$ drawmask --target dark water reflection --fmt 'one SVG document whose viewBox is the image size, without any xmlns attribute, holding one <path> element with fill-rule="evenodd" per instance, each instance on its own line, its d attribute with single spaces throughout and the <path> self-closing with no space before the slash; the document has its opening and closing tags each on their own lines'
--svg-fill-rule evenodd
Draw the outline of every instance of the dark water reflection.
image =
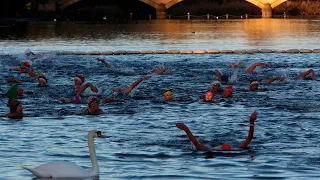
<svg viewBox="0 0 320 180">
<path fill-rule="evenodd" d="M 51 51 L 60 50 L 83 51 L 121 50 L 162 49 L 239 49 L 266 48 L 275 49 L 308 48 L 313 49 L 320 48 L 318 42 L 320 38 L 319 32 L 320 26 L 319 20 L 315 19 L 255 19 L 233 20 L 222 20 L 196 20 L 192 21 L 176 20 L 131 21 L 133 22 L 115 24 L 107 23 L 102 24 L 92 23 L 66 22 L 52 22 L 42 23 L 38 22 L 25 24 L 7 24 L 0 27 L 0 34 L 2 50 L 3 53 L 13 53 L 24 51 L 27 47 L 37 51 Z"/>
<path fill-rule="evenodd" d="M 37 71 L 43 71 L 48 77 L 49 87 L 39 89 L 34 80 L 26 77 L 22 86 L 27 93 L 21 100 L 25 111 L 29 116 L 20 121 L 13 121 L 2 117 L 0 123 L 0 157 L 2 166 L 0 173 L 2 179 L 33 179 L 32 175 L 20 166 L 34 167 L 55 160 L 68 160 L 87 168 L 91 166 L 87 145 L 87 131 L 94 129 L 100 130 L 108 137 L 104 139 L 96 139 L 95 144 L 100 170 L 100 179 L 273 179 L 318 179 L 320 166 L 319 151 L 319 112 L 319 80 L 312 81 L 294 80 L 294 76 L 299 72 L 312 68 L 319 74 L 319 54 L 280 54 L 211 55 L 132 55 L 103 57 L 108 59 L 113 68 L 107 69 L 95 60 L 96 56 L 53 56 L 54 61 L 45 61 L 35 60 L 31 66 Z M 139 85 L 125 102 L 101 104 L 104 114 L 97 116 L 80 115 L 79 111 L 87 106 L 84 104 L 60 104 L 59 97 L 64 96 L 72 83 L 73 76 L 78 73 L 84 74 L 87 80 L 101 87 L 125 87 L 135 80 L 151 72 L 152 67 L 163 65 L 169 69 L 169 75 L 157 75 Z M 273 70 L 258 69 L 258 74 L 253 76 L 239 75 L 233 83 L 234 92 L 239 98 L 223 101 L 217 104 L 198 103 L 199 99 L 209 87 L 214 75 L 215 68 L 226 72 L 229 63 L 243 60 L 247 66 L 254 62 L 262 61 L 270 64 Z M 217 152 L 195 152 L 183 132 L 175 127 L 176 121 L 184 121 L 201 141 L 209 146 L 214 146 L 226 143 L 236 146 L 247 136 L 249 114 L 256 109 L 258 113 L 255 129 L 255 137 L 248 149 L 229 153 Z M 248 80 L 254 77 L 261 80 L 275 74 L 287 77 L 286 83 L 260 84 L 270 90 L 263 92 L 241 92 L 248 87 Z M 8 68 L 26 58 L 21 54 L 1 57 L 1 77 L 8 75 Z M 163 90 L 169 87 L 173 89 L 174 96 L 186 101 L 168 102 L 161 101 Z M 10 87 L 3 78 L 0 82 L 3 92 Z M 1 105 L 0 112 L 4 115 L 7 111 L 7 107 Z M 1 104 L 6 104 L 7 99 L 1 98 Z"/>
</svg>

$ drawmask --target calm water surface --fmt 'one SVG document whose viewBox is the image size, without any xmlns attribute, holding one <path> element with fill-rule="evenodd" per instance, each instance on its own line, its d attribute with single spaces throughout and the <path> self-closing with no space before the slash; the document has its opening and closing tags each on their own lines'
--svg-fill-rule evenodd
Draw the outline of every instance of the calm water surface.
<svg viewBox="0 0 320 180">
<path fill-rule="evenodd" d="M 191 21 L 171 20 L 143 21 L 134 21 L 130 23 L 114 24 L 88 24 L 72 22 L 43 23 L 15 24 L 3 25 L 1 28 L 1 48 L 2 53 L 22 52 L 29 48 L 38 51 L 52 51 L 59 50 L 82 51 L 124 50 L 133 50 L 176 49 L 180 50 L 185 49 L 238 49 L 261 48 L 279 49 L 302 48 L 320 48 L 319 39 L 320 41 L 320 19 L 246 19 L 244 20 L 221 20 Z"/>
<path fill-rule="evenodd" d="M 94 59 L 99 56 L 50 55 L 32 61 L 32 67 L 37 71 L 43 71 L 48 78 L 49 86 L 44 88 L 38 88 L 34 79 L 23 77 L 24 81 L 21 87 L 25 88 L 25 95 L 21 100 L 27 117 L 18 122 L 1 117 L 0 126 L 0 156 L 1 162 L 0 179 L 30 179 L 35 178 L 20 166 L 34 167 L 55 160 L 67 160 L 88 168 L 91 164 L 87 146 L 87 131 L 95 129 L 101 130 L 108 138 L 94 140 L 100 169 L 100 179 L 320 179 L 319 138 L 320 102 L 319 81 L 294 80 L 294 76 L 299 72 L 312 68 L 319 74 L 319 54 L 273 54 L 215 55 L 147 55 L 101 56 L 107 58 L 112 67 L 107 69 Z M 35 51 L 76 50 L 151 49 L 203 49 L 212 48 L 221 49 L 252 48 L 319 48 L 319 23 L 312 20 L 284 20 L 280 19 L 269 22 L 280 22 L 269 26 L 254 26 L 262 22 L 258 20 L 219 22 L 197 22 L 174 24 L 169 21 L 165 28 L 157 25 L 156 21 L 142 26 L 138 23 L 113 25 L 107 24 L 35 24 L 27 25 L 23 32 L 17 33 L 5 30 L 1 44 L 5 47 L 2 51 L 11 55 L 1 56 L 1 77 L 7 76 L 9 68 L 26 59 L 23 53 L 27 48 Z M 79 73 L 85 75 L 86 79 L 99 87 L 126 87 L 140 77 L 151 74 L 152 67 L 164 65 L 171 72 L 166 75 L 155 75 L 150 79 L 141 83 L 126 100 L 117 103 L 101 104 L 104 114 L 97 116 L 80 115 L 80 112 L 87 104 L 63 104 L 58 101 L 61 96 L 66 96 L 66 92 L 72 84 L 74 75 Z M 244 61 L 246 66 L 259 61 L 270 63 L 272 70 L 257 69 L 258 74 L 250 76 L 241 74 L 246 67 L 240 68 L 231 83 L 234 87 L 234 93 L 238 98 L 228 99 L 216 104 L 198 103 L 199 98 L 203 97 L 211 82 L 215 77 L 214 70 L 219 69 L 225 72 L 229 64 L 240 60 Z M 181 121 L 187 124 L 199 140 L 209 146 L 214 146 L 229 142 L 234 147 L 246 138 L 249 126 L 248 117 L 255 109 L 258 113 L 255 129 L 255 137 L 251 143 L 249 149 L 239 150 L 234 153 L 215 152 L 211 153 L 195 151 L 183 131 L 176 128 L 174 123 Z M 260 84 L 269 91 L 253 92 L 244 92 L 252 78 L 261 80 L 274 75 L 282 75 L 286 77 L 286 83 Z M 173 96 L 181 100 L 174 102 L 162 102 L 163 91 L 167 88 L 173 88 Z M 7 98 L 1 98 L 0 114 L 8 113 Z M 10 87 L 3 77 L 0 82 L 3 94 Z M 257 33 L 246 33 L 245 27 L 250 30 Z M 145 27 L 154 27 L 153 31 Z M 221 99 L 218 94 L 215 99 Z"/>
</svg>

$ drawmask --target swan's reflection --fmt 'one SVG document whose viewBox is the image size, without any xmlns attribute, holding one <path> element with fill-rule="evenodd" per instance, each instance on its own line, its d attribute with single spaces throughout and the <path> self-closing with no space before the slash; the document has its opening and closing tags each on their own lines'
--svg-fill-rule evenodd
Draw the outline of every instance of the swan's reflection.
<svg viewBox="0 0 320 180">
<path fill-rule="evenodd" d="M 36 177 L 38 178 L 34 178 L 31 180 L 99 180 L 99 177 L 85 178 L 42 178 Z"/>
</svg>

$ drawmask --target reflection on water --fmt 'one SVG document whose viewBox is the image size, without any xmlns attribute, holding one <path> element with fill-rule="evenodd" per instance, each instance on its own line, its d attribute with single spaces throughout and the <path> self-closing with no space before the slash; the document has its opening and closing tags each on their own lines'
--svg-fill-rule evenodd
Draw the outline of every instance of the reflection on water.
<svg viewBox="0 0 320 180">
<path fill-rule="evenodd" d="M 241 49 L 264 48 L 279 49 L 302 48 L 308 48 L 312 49 L 319 48 L 320 34 L 319 36 L 320 26 L 319 20 L 295 19 L 240 19 L 235 20 L 206 20 L 202 21 L 170 20 L 136 21 L 119 24 L 106 24 L 63 22 L 18 24 L 1 27 L 1 39 L 2 51 L 10 53 L 24 51 L 28 46 L 36 51 L 46 50 L 47 51 L 62 50 L 85 51 L 119 50 L 164 49 Z"/>
</svg>

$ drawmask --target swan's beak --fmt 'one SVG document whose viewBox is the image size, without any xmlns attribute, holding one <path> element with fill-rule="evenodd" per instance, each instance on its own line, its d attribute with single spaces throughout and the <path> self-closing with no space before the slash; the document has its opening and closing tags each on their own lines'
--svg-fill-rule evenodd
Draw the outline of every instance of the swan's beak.
<svg viewBox="0 0 320 180">
<path fill-rule="evenodd" d="M 100 138 L 105 138 L 105 136 L 101 134 L 102 135 L 97 136 Z"/>
</svg>

